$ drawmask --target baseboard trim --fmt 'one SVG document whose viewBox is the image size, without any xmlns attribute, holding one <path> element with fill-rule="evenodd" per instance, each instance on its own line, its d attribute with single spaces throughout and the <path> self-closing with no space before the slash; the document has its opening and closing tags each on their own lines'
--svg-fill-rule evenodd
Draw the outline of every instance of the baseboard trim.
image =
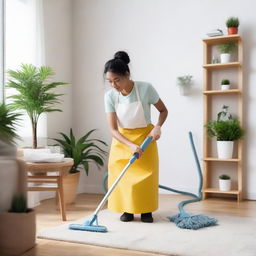
<svg viewBox="0 0 256 256">
<path fill-rule="evenodd" d="M 256 200 L 256 193 L 245 193 L 244 195 L 244 199 L 251 200 Z"/>
<path fill-rule="evenodd" d="M 81 187 L 78 191 L 78 194 L 83 193 L 87 193 L 94 194 L 92 193 L 99 194 L 103 194 L 103 190 L 101 185 L 92 185 L 86 184 L 86 186 L 82 188 Z"/>
</svg>

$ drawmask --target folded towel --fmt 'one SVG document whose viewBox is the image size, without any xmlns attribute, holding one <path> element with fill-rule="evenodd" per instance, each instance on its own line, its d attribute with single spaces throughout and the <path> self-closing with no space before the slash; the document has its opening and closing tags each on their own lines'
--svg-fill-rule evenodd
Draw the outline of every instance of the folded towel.
<svg viewBox="0 0 256 256">
<path fill-rule="evenodd" d="M 38 150 L 25 150 L 24 153 L 24 160 L 28 162 L 60 162 L 64 161 L 64 154 L 54 153 L 50 153 L 50 149 L 49 151 L 41 149 L 36 149 Z"/>
<path fill-rule="evenodd" d="M 25 154 L 38 153 L 51 153 L 51 150 L 48 148 L 43 148 L 35 149 L 29 148 L 26 148 L 22 149 L 22 150 L 25 156 Z"/>
</svg>

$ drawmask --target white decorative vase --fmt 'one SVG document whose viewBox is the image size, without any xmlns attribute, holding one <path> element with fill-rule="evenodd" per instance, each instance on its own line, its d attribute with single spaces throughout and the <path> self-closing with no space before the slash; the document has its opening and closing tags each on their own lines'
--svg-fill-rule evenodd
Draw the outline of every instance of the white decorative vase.
<svg viewBox="0 0 256 256">
<path fill-rule="evenodd" d="M 227 53 L 223 53 L 220 55 L 221 63 L 229 63 L 231 59 L 231 54 Z"/>
<path fill-rule="evenodd" d="M 185 96 L 190 94 L 190 85 L 179 85 L 180 91 L 180 95 L 181 95 Z"/>
<path fill-rule="evenodd" d="M 220 191 L 227 191 L 231 190 L 231 179 L 226 180 L 222 179 L 219 179 L 219 187 Z"/>
<path fill-rule="evenodd" d="M 225 84 L 221 85 L 221 90 L 229 90 L 230 88 L 230 84 Z"/>
<path fill-rule="evenodd" d="M 228 159 L 232 158 L 233 154 L 233 146 L 234 142 L 232 141 L 217 141 L 217 148 L 218 158 L 221 159 Z"/>
</svg>

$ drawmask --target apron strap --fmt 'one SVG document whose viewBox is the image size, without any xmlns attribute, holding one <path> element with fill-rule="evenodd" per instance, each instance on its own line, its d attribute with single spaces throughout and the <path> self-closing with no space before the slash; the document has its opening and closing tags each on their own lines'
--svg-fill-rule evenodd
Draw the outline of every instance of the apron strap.
<svg viewBox="0 0 256 256">
<path fill-rule="evenodd" d="M 139 93 L 138 88 L 135 82 L 134 83 L 134 84 L 136 92 L 137 97 L 137 101 L 141 101 L 140 98 L 140 97 Z"/>
</svg>

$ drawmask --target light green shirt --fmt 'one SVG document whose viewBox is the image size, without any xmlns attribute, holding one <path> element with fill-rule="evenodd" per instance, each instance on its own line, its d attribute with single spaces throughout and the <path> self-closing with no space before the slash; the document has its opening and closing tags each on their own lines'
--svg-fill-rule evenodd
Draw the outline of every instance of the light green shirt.
<svg viewBox="0 0 256 256">
<path fill-rule="evenodd" d="M 151 124 L 151 112 L 150 110 L 151 104 L 156 104 L 159 100 L 159 96 L 157 92 L 153 86 L 150 83 L 138 81 L 134 81 L 137 86 L 140 97 L 144 111 L 144 113 L 147 124 Z M 104 102 L 105 100 L 105 112 L 107 113 L 112 112 L 116 112 L 115 107 L 118 95 L 119 93 L 119 104 L 126 103 L 131 103 L 137 101 L 136 92 L 135 88 L 133 87 L 132 91 L 128 95 L 124 96 L 113 88 L 106 92 L 105 95 Z"/>
</svg>

